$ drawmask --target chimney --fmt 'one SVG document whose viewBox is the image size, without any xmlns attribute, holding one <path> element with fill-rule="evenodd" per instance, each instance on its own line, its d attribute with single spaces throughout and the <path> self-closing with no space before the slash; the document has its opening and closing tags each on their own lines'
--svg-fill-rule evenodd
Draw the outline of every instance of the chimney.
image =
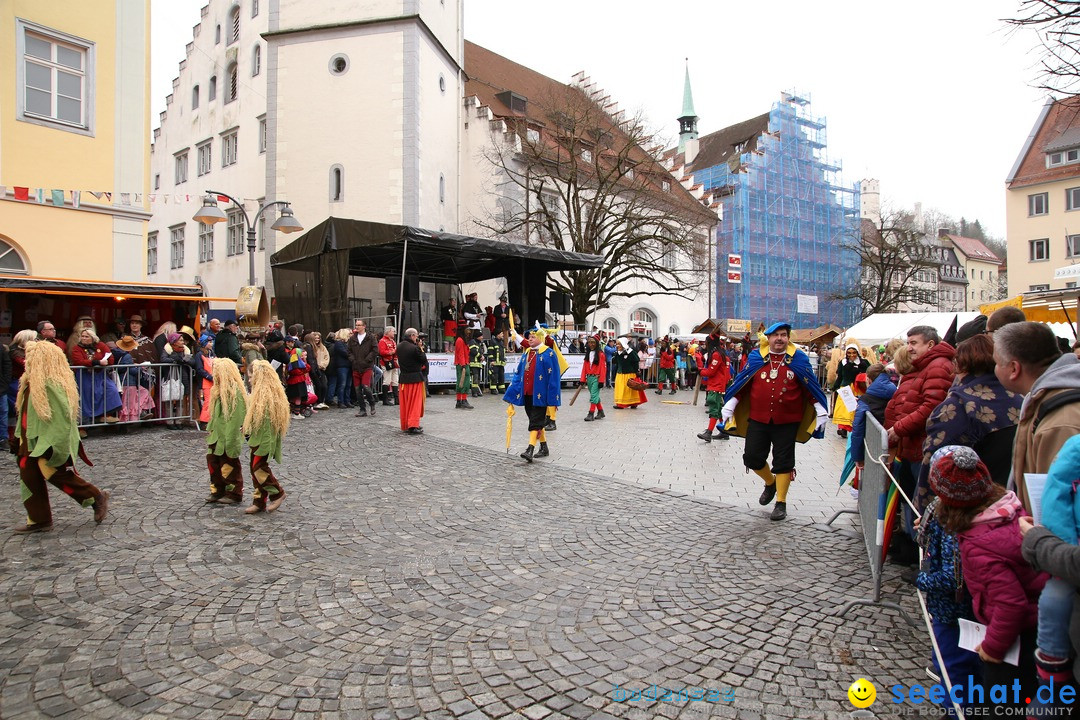
<svg viewBox="0 0 1080 720">
<path fill-rule="evenodd" d="M 944 238 L 952 233 L 951 229 L 947 228 L 939 228 L 938 233 L 938 238 Z"/>
</svg>

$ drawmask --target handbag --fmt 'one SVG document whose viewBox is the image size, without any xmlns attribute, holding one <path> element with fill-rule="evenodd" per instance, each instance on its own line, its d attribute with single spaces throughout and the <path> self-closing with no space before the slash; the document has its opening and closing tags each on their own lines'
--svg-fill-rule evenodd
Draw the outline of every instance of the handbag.
<svg viewBox="0 0 1080 720">
<path fill-rule="evenodd" d="M 161 382 L 160 399 L 163 402 L 171 402 L 181 400 L 184 395 L 183 384 L 179 378 L 173 378 Z"/>
<path fill-rule="evenodd" d="M 627 380 L 627 387 L 632 390 L 639 391 L 643 391 L 648 388 L 648 384 L 636 377 L 633 377 Z"/>
</svg>

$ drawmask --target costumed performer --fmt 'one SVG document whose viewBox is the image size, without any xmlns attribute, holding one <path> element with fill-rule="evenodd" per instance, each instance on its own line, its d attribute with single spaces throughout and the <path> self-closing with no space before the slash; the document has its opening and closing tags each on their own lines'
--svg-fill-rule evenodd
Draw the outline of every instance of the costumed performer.
<svg viewBox="0 0 1080 720">
<path fill-rule="evenodd" d="M 857 342 L 851 341 L 846 344 L 844 350 L 844 357 L 838 362 L 836 370 L 836 377 L 831 386 L 832 392 L 837 393 L 833 409 L 833 421 L 837 428 L 837 434 L 845 439 L 853 426 L 856 404 L 852 403 L 850 407 L 844 399 L 843 393 L 839 392 L 841 388 L 848 387 L 852 385 L 859 374 L 864 374 L 870 363 L 860 355 L 860 348 Z"/>
<path fill-rule="evenodd" d="M 425 353 L 418 343 L 418 331 L 414 328 L 407 328 L 402 340 L 397 346 L 397 358 L 400 368 L 400 391 L 399 414 L 402 431 L 412 434 L 421 434 L 420 420 L 424 413 L 426 390 L 424 382 L 424 372 L 429 364 Z"/>
<path fill-rule="evenodd" d="M 724 402 L 724 392 L 730 379 L 730 362 L 724 347 L 723 339 L 715 332 L 708 337 L 706 349 L 706 357 L 701 373 L 702 383 L 706 391 L 706 405 L 709 421 L 707 430 L 696 436 L 709 444 L 714 439 L 727 441 L 730 436 L 721 425 L 715 437 L 712 433 L 716 428 Z"/>
<path fill-rule="evenodd" d="M 519 456 L 532 464 L 534 457 L 541 458 L 549 455 L 545 432 L 548 407 L 560 405 L 561 399 L 561 373 L 556 353 L 544 343 L 546 333 L 538 327 L 526 334 L 527 346 L 518 363 L 515 374 L 503 398 L 505 402 L 524 408 L 529 420 L 529 445 Z M 535 448 L 539 441 L 539 451 Z"/>
<path fill-rule="evenodd" d="M 588 338 L 582 370 L 581 381 L 586 383 L 589 391 L 590 399 L 590 409 L 584 421 L 588 422 L 606 418 L 600 399 L 600 388 L 606 381 L 607 374 L 605 354 L 601 348 L 598 336 Z"/>
<path fill-rule="evenodd" d="M 795 442 L 805 443 L 811 436 L 823 437 L 823 427 L 827 421 L 827 400 L 811 368 L 808 356 L 789 342 L 790 324 L 777 321 L 760 336 L 760 346 L 750 351 L 745 369 L 737 375 L 726 394 L 726 401 L 721 414 L 730 433 L 745 438 L 743 464 L 764 480 L 765 488 L 759 499 L 759 505 L 768 505 L 775 496 L 776 502 L 770 516 L 772 520 L 783 520 L 786 516 L 786 494 L 795 474 Z M 767 463 L 771 445 L 773 462 L 771 470 Z"/>
<path fill-rule="evenodd" d="M 93 507 L 95 522 L 100 524 L 107 516 L 109 493 L 101 490 L 80 476 L 74 468 L 76 454 L 90 466 L 81 444 L 76 419 L 80 411 L 79 393 L 65 353 L 50 342 L 29 342 L 25 349 L 25 370 L 19 382 L 16 403 L 17 410 L 15 436 L 20 477 L 20 495 L 27 513 L 27 525 L 16 527 L 15 532 L 36 532 L 52 530 L 52 516 L 46 481 L 57 487 L 83 507 Z"/>
<path fill-rule="evenodd" d="M 205 498 L 205 503 L 236 504 L 242 500 L 244 483 L 240 458 L 244 439 L 242 430 L 247 408 L 247 393 L 238 366 L 230 358 L 215 358 L 210 366 L 214 381 L 209 390 L 207 437 L 207 464 L 210 475 L 210 494 Z"/>
<path fill-rule="evenodd" d="M 639 405 L 645 403 L 647 399 L 643 390 L 635 390 L 628 387 L 628 381 L 638 376 L 639 354 L 627 337 L 619 337 L 616 341 L 618 349 L 613 357 L 613 361 L 615 373 L 614 408 L 623 409 L 628 407 L 635 408 Z"/>
<path fill-rule="evenodd" d="M 470 346 L 466 340 L 469 332 L 466 321 L 462 320 L 458 322 L 457 335 L 454 347 L 454 363 L 456 374 L 456 401 L 455 409 L 474 409 L 468 401 L 471 388 Z"/>
<path fill-rule="evenodd" d="M 260 360 L 255 362 L 252 369 L 250 398 L 244 419 L 243 432 L 249 438 L 250 456 L 250 467 L 253 483 L 253 504 L 245 510 L 246 513 L 271 512 L 278 509 L 286 494 L 269 465 L 270 457 L 280 464 L 282 443 L 289 426 L 290 414 L 289 404 L 276 371 L 268 362 Z"/>
<path fill-rule="evenodd" d="M 560 349 L 554 338 L 551 334 L 546 334 L 544 340 L 544 344 L 554 352 L 557 360 L 560 374 L 560 384 L 561 382 L 561 376 L 565 373 L 569 366 L 562 354 Z M 553 431 L 557 430 L 557 425 L 556 420 L 558 407 L 555 405 L 549 405 L 547 409 L 547 420 L 544 427 L 545 431 Z M 545 333 L 549 331 L 545 330 Z"/>
</svg>

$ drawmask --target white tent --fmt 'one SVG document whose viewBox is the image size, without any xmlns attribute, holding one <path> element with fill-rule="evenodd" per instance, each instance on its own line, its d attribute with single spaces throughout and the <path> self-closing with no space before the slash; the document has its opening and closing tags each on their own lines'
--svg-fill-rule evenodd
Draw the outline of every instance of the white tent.
<svg viewBox="0 0 1080 720">
<path fill-rule="evenodd" d="M 872 345 L 885 344 L 893 338 L 906 339 L 907 332 L 910 328 L 921 325 L 929 325 L 935 328 L 943 338 L 956 317 L 957 323 L 958 328 L 976 318 L 980 314 L 974 311 L 964 312 L 894 313 L 879 313 L 869 316 L 850 328 L 845 334 L 844 340 L 853 339 L 864 345 L 868 344 Z M 1071 341 L 1075 339 L 1068 323 L 1047 323 L 1057 336 Z"/>
</svg>

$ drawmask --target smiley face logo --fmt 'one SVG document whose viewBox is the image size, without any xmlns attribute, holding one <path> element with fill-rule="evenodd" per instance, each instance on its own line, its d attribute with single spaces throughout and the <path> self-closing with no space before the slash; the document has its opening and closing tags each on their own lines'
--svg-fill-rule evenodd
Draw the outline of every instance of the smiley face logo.
<svg viewBox="0 0 1080 720">
<path fill-rule="evenodd" d="M 876 689 L 874 685 L 864 678 L 860 678 L 852 683 L 848 690 L 848 697 L 853 706 L 860 709 L 868 707 L 873 704 L 876 699 Z"/>
</svg>

